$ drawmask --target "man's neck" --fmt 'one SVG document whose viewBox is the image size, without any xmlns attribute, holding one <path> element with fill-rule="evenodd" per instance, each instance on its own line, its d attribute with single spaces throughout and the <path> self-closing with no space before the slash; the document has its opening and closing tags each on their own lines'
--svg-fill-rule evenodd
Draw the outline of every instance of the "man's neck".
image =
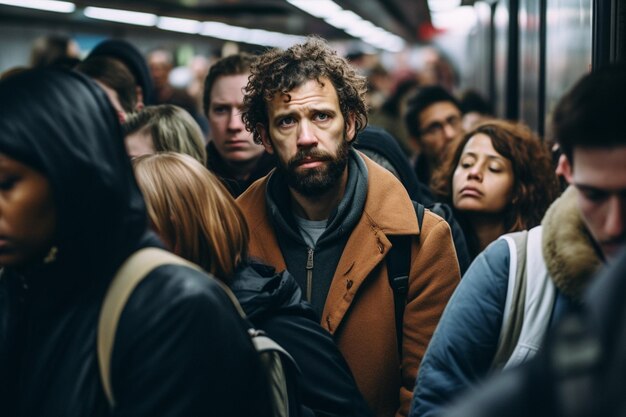
<svg viewBox="0 0 626 417">
<path fill-rule="evenodd" d="M 226 170 L 231 176 L 237 180 L 244 181 L 248 179 L 256 167 L 263 154 L 260 155 L 252 159 L 244 161 L 239 161 L 233 162 L 222 158 L 223 163 Z"/>
<path fill-rule="evenodd" d="M 292 208 L 295 214 L 302 218 L 315 221 L 320 220 L 325 220 L 329 218 L 331 213 L 335 210 L 343 198 L 346 188 L 348 176 L 348 171 L 346 167 L 343 174 L 337 184 L 324 193 L 320 195 L 313 196 L 305 195 L 289 187 L 292 203 Z"/>
<path fill-rule="evenodd" d="M 483 214 L 477 213 L 475 214 L 469 214 L 468 217 L 471 223 L 472 229 L 476 235 L 479 247 L 479 252 L 481 252 L 492 242 L 507 232 L 502 221 L 497 215 Z"/>
</svg>

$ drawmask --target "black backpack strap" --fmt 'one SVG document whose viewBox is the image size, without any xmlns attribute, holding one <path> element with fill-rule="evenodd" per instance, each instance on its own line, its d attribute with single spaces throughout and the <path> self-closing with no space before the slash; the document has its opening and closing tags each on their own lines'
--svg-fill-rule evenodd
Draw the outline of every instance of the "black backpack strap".
<svg viewBox="0 0 626 417">
<path fill-rule="evenodd" d="M 412 236 L 400 235 L 398 236 L 389 236 L 392 246 L 386 258 L 388 275 L 389 282 L 393 292 L 397 342 L 398 351 L 400 358 L 402 355 L 403 321 L 404 311 L 408 292 L 411 255 L 411 244 Z M 420 231 L 421 231 L 425 208 L 422 204 L 412 201 L 416 214 Z"/>
<path fill-rule="evenodd" d="M 419 229 L 420 235 L 421 233 L 422 225 L 424 216 L 425 208 L 425 206 L 421 204 L 414 201 L 412 201 L 416 213 Z"/>
</svg>

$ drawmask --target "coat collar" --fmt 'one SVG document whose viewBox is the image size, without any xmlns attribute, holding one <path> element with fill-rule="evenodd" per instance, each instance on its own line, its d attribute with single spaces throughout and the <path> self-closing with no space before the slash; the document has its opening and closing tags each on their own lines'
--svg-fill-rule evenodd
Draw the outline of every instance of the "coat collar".
<svg viewBox="0 0 626 417">
<path fill-rule="evenodd" d="M 415 211 L 407 192 L 399 181 L 390 173 L 360 153 L 368 170 L 368 192 L 362 217 L 351 233 L 337 267 L 327 298 L 323 313 L 322 325 L 332 333 L 338 328 L 360 287 L 378 264 L 384 261 L 385 257 L 392 245 L 388 237 L 390 235 L 418 235 L 419 231 Z"/>
<path fill-rule="evenodd" d="M 582 220 L 576 200 L 578 191 L 571 185 L 549 208 L 542 221 L 542 248 L 547 270 L 558 289 L 572 299 L 580 300 L 584 291 L 595 273 L 603 263 L 594 244 L 593 239 Z"/>
<path fill-rule="evenodd" d="M 353 230 L 344 248 L 331 284 L 323 312 L 322 325 L 334 334 L 349 308 L 359 288 L 371 273 L 384 259 L 392 245 L 388 236 L 393 235 L 420 235 L 414 208 L 404 187 L 392 174 L 359 152 L 367 167 L 368 177 L 367 196 L 361 218 Z M 250 251 L 254 256 L 273 266 L 280 271 L 286 267 L 265 202 L 265 195 L 268 176 L 252 185 L 238 200 L 247 217 L 252 235 L 257 237 L 251 241 Z"/>
</svg>

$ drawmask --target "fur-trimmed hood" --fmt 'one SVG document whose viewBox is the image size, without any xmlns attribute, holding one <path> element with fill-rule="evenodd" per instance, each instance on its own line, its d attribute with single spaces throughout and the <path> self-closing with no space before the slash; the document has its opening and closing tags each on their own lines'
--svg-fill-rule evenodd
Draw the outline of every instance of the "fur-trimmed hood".
<svg viewBox="0 0 626 417">
<path fill-rule="evenodd" d="M 603 262 L 594 246 L 593 239 L 582 220 L 576 200 L 578 191 L 571 185 L 548 209 L 542 221 L 543 232 L 542 243 L 542 250 L 547 270 L 558 289 L 566 295 L 576 300 L 580 300 L 584 291 L 595 272 L 602 266 Z"/>
</svg>

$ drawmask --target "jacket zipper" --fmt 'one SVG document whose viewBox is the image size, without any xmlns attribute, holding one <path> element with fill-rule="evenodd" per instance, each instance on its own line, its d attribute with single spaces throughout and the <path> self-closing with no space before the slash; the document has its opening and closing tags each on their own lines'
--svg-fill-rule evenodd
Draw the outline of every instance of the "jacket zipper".
<svg viewBox="0 0 626 417">
<path fill-rule="evenodd" d="M 306 298 L 308 302 L 311 302 L 312 292 L 313 267 L 314 265 L 313 259 L 314 253 L 314 248 L 308 248 L 308 253 L 306 267 L 307 272 L 306 277 L 307 275 L 306 290 Z"/>
</svg>

